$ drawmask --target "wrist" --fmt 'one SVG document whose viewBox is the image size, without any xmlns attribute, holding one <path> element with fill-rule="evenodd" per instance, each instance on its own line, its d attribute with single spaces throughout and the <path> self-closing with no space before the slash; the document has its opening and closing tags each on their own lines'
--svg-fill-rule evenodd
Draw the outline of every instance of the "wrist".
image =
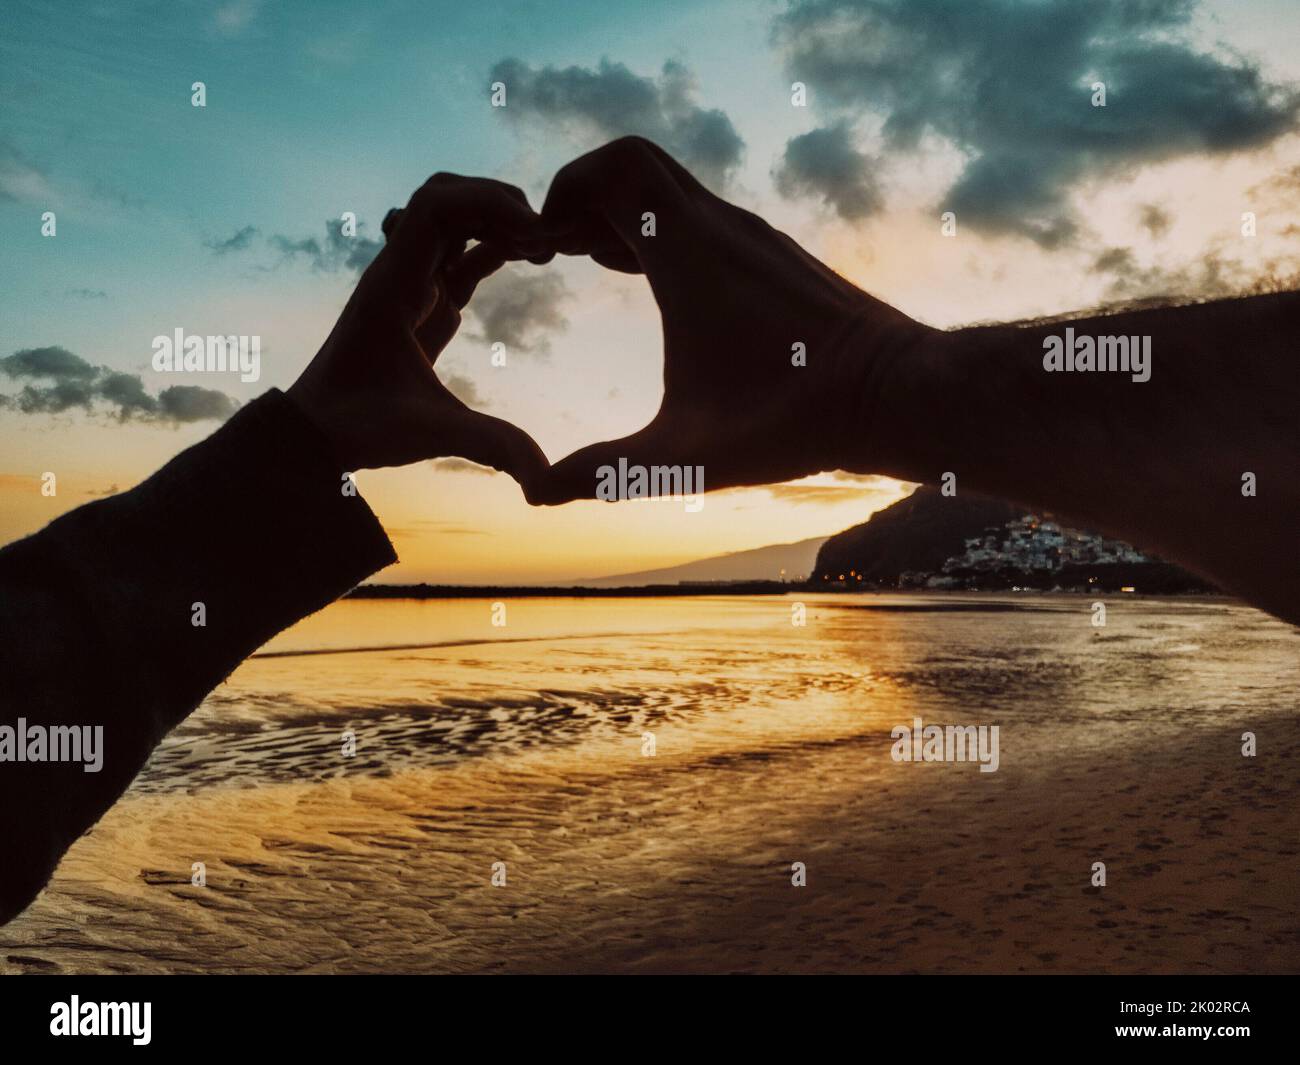
<svg viewBox="0 0 1300 1065">
<path fill-rule="evenodd" d="M 303 418 L 315 428 L 333 461 L 340 471 L 352 472 L 359 468 L 354 451 L 338 418 L 331 414 L 329 406 L 322 401 L 305 373 L 285 393 L 286 397 Z"/>
<path fill-rule="evenodd" d="M 849 472 L 885 475 L 910 481 L 933 481 L 941 471 L 932 468 L 941 449 L 937 431 L 936 407 L 952 358 L 958 335 L 931 328 L 873 299 L 856 313 L 843 335 L 840 357 L 848 368 L 839 385 L 842 395 L 835 446 L 837 466 Z"/>
</svg>

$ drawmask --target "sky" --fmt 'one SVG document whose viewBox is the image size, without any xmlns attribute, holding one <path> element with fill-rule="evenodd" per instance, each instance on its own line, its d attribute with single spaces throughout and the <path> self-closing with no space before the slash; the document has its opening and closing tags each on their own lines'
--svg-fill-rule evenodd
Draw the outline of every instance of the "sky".
<svg viewBox="0 0 1300 1065">
<path fill-rule="evenodd" d="M 1212 298 L 1294 276 L 1300 265 L 1300 5 L 1290 0 L 804 0 L 789 2 L 364 3 L 176 0 L 156 3 L 9 2 L 0 54 L 0 543 L 31 533 L 62 511 L 133 485 L 269 387 L 288 387 L 322 343 L 378 239 L 381 218 L 436 170 L 487 175 L 519 184 L 539 208 L 552 174 L 571 157 L 627 132 L 658 140 L 718 192 L 768 218 L 865 290 L 940 328 L 1034 316 L 1153 296 Z M 402 558 L 382 581 L 539 583 L 638 570 L 838 532 L 907 493 L 897 481 L 830 473 L 796 483 L 712 494 L 698 513 L 667 501 L 529 508 L 510 478 L 456 461 L 358 473 L 357 481 Z M 543 267 L 512 267 L 480 288 L 437 372 L 466 402 L 523 426 L 553 460 L 598 439 L 624 436 L 652 418 L 663 390 L 660 321 L 644 281 L 566 259 Z M 261 337 L 261 378 L 154 372 L 152 338 L 184 332 Z M 490 106 L 495 81 L 507 86 L 507 106 Z M 57 473 L 57 495 L 41 495 L 43 473 Z M 506 366 L 491 365 L 492 343 L 505 343 Z M 206 106 L 192 106 L 193 83 L 204 82 Z M 355 236 L 340 231 L 345 211 L 359 220 Z M 1255 235 L 1242 234 L 1242 213 L 1256 215 Z M 941 232 L 943 212 L 956 216 L 955 236 Z M 1106 106 L 1094 106 L 1096 82 L 1106 84 Z"/>
</svg>

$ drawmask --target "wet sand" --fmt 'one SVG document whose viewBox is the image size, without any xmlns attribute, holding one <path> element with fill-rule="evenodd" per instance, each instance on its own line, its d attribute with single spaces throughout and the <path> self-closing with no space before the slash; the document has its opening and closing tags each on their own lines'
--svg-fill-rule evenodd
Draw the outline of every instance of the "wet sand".
<svg viewBox="0 0 1300 1065">
<path fill-rule="evenodd" d="M 1231 700 L 1214 693 L 1215 713 L 1131 708 L 1110 692 L 1107 714 L 1090 712 L 1100 695 L 1027 709 L 1019 718 L 992 709 L 1024 696 L 1034 670 L 1017 658 L 976 668 L 959 699 L 967 721 L 1003 721 L 1001 769 L 989 775 L 968 764 L 895 764 L 885 722 L 940 712 L 919 678 L 881 672 L 836 678 L 833 640 L 862 619 L 827 607 L 814 669 L 786 647 L 787 671 L 733 652 L 713 665 L 729 678 L 754 670 L 746 699 L 768 692 L 759 718 L 719 677 L 708 685 L 697 668 L 657 710 L 634 698 L 637 683 L 600 667 L 606 656 L 628 658 L 605 638 L 549 646 L 546 668 L 566 672 L 565 654 L 602 679 L 591 730 L 572 742 L 476 745 L 503 717 L 469 713 L 458 744 L 412 745 L 443 714 L 393 713 L 383 744 L 410 757 L 333 774 L 306 771 L 338 730 L 308 725 L 185 739 L 165 750 L 138 787 L 71 851 L 52 887 L 0 936 L 3 972 L 824 972 L 1276 972 L 1300 969 L 1300 722 L 1289 702 L 1292 679 L 1243 666 Z M 1202 657 L 1215 639 L 1212 620 L 1193 618 L 1199 644 L 1187 644 L 1181 621 L 1156 615 L 1131 635 L 1161 674 L 1173 659 Z M 570 696 L 522 702 L 533 732 L 561 736 L 577 701 Z M 483 650 L 505 674 L 524 681 L 538 651 L 518 646 Z M 1252 619 L 1268 652 L 1294 653 L 1295 637 L 1275 622 Z M 280 755 L 293 769 L 252 787 L 230 784 Z M 1134 676 L 1129 682 L 1161 695 L 1183 681 Z M 1242 758 L 1240 735 L 1256 732 L 1258 756 Z M 900 662 L 915 659 L 906 630 L 896 634 Z M 207 887 L 190 884 L 192 861 L 206 862 Z M 807 887 L 791 886 L 791 862 L 806 863 Z M 1089 886 L 1094 861 L 1106 862 L 1107 886 Z M 494 862 L 505 862 L 505 886 L 491 885 Z M 641 753 L 646 729 L 656 734 L 656 755 Z M 227 784 L 202 778 L 215 761 Z M 759 634 L 735 633 L 736 644 L 759 642 Z M 848 711 L 885 702 L 877 715 Z M 489 662 L 465 661 L 481 677 Z M 248 703 L 239 686 L 225 698 Z"/>
</svg>

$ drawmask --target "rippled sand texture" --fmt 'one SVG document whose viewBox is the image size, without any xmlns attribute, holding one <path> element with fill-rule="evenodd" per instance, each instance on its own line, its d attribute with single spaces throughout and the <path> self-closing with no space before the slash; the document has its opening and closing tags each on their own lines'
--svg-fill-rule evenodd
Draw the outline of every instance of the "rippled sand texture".
<svg viewBox="0 0 1300 1065">
<path fill-rule="evenodd" d="M 1088 603 L 1075 597 L 808 597 L 808 626 L 791 626 L 791 598 L 511 601 L 506 628 L 492 628 L 490 602 L 341 602 L 281 637 L 233 676 L 159 751 L 127 797 L 70 854 L 38 904 L 0 932 L 0 971 L 150 972 L 591 971 L 1293 971 L 1300 967 L 1300 633 L 1251 610 L 1218 602 L 1112 600 L 1106 628 L 1093 629 Z M 999 724 L 1001 770 L 982 775 L 973 764 L 894 764 L 889 729 L 916 715 L 936 724 Z M 378 646 L 405 649 L 321 654 L 284 652 Z M 1090 887 L 1091 864 L 1106 862 L 1108 886 Z M 1241 757 L 1244 730 L 1257 733 L 1258 757 Z M 808 887 L 790 886 L 794 861 L 807 864 Z M 206 863 L 207 887 L 190 884 L 192 862 Z M 341 735 L 356 733 L 357 757 L 341 757 Z M 494 862 L 505 862 L 506 886 L 490 885 Z M 642 754 L 644 733 L 655 735 L 656 755 Z"/>
</svg>

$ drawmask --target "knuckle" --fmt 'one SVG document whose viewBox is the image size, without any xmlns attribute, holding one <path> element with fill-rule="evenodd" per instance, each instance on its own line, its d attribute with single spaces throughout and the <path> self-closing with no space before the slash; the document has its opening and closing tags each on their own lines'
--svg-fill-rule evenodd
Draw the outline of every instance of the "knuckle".
<svg viewBox="0 0 1300 1065">
<path fill-rule="evenodd" d="M 457 175 L 440 171 L 430 176 L 413 195 L 410 203 L 410 207 L 419 207 L 426 204 L 450 183 L 459 179 Z"/>
<path fill-rule="evenodd" d="M 638 134 L 628 134 L 618 138 L 612 143 L 621 147 L 625 150 L 645 151 L 650 149 L 652 143 L 645 137 Z"/>
<path fill-rule="evenodd" d="M 622 159 L 633 160 L 652 155 L 654 150 L 652 143 L 645 137 L 638 135 L 630 134 L 619 138 L 609 143 L 606 147 L 611 155 Z"/>
</svg>

